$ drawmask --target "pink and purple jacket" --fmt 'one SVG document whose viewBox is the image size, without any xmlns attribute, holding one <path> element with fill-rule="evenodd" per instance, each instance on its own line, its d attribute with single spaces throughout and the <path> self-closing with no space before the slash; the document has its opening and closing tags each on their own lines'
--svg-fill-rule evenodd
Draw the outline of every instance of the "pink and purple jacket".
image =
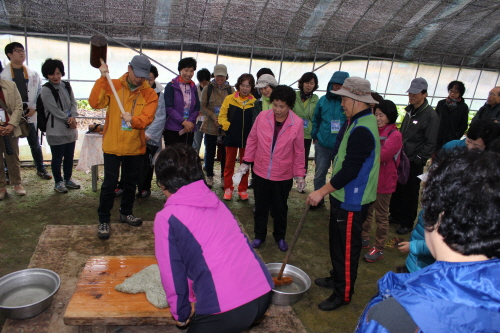
<svg viewBox="0 0 500 333">
<path fill-rule="evenodd" d="M 381 143 L 380 160 L 380 167 L 378 184 L 377 193 L 388 194 L 395 192 L 397 184 L 398 175 L 397 174 L 397 165 L 399 165 L 400 157 L 399 153 L 402 146 L 402 135 L 398 130 L 395 124 L 390 124 L 386 126 L 378 129 Z M 397 154 L 396 162 L 393 158 Z"/>
<path fill-rule="evenodd" d="M 291 109 L 277 138 L 274 149 L 272 148 L 275 123 L 275 119 L 273 110 L 267 110 L 259 113 L 252 128 L 247 140 L 247 145 L 244 158 L 244 162 L 254 162 L 253 171 L 259 176 L 266 179 L 274 181 L 280 181 L 292 179 L 294 177 L 305 177 L 304 144 L 304 136 L 303 121 Z"/>
<path fill-rule="evenodd" d="M 203 179 L 182 187 L 167 200 L 163 210 L 157 213 L 154 224 L 155 242 L 155 252 L 159 267 L 162 282 L 173 317 L 180 322 L 186 321 L 191 313 L 191 302 L 195 301 L 195 313 L 200 314 L 215 314 L 229 311 L 249 302 L 269 292 L 274 286 L 270 274 L 265 265 L 252 248 L 231 212 L 205 184 Z"/>
</svg>

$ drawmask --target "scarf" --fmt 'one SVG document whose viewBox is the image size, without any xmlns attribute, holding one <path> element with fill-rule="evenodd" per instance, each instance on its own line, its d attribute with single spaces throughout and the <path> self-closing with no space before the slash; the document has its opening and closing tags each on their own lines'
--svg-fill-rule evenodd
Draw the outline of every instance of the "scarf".
<svg viewBox="0 0 500 333">
<path fill-rule="evenodd" d="M 457 102 L 461 101 L 461 98 L 457 99 L 453 99 L 449 97 L 447 99 L 446 97 L 446 102 L 445 102 L 449 109 L 452 110 L 456 108 L 457 106 Z"/>
<path fill-rule="evenodd" d="M 192 80 L 187 81 L 183 80 L 183 79 L 179 74 L 178 79 L 178 80 L 180 83 L 189 84 L 193 83 L 194 84 Z"/>
<path fill-rule="evenodd" d="M 304 102 L 308 99 L 312 97 L 313 93 L 314 92 L 308 93 L 306 93 L 301 90 L 300 91 L 300 95 L 302 102 Z"/>
</svg>

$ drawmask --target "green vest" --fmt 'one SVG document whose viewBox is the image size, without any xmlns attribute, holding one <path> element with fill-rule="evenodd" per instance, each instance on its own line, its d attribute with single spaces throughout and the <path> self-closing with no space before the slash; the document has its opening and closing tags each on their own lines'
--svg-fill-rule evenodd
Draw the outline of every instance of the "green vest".
<svg viewBox="0 0 500 333">
<path fill-rule="evenodd" d="M 346 130 L 338 151 L 333 163 L 333 176 L 341 169 L 346 156 L 347 145 L 349 138 L 356 127 L 362 126 L 368 129 L 374 137 L 375 147 L 371 154 L 364 162 L 358 176 L 344 187 L 332 193 L 334 198 L 342 202 L 341 208 L 350 211 L 360 211 L 362 205 L 371 203 L 375 201 L 378 182 L 380 163 L 380 140 L 375 116 L 372 114 L 368 114 L 355 119 Z"/>
</svg>

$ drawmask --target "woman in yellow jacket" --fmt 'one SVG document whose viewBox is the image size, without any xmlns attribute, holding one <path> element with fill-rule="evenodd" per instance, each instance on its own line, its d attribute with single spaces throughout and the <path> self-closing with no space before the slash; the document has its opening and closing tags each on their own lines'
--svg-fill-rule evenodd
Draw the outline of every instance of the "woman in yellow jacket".
<svg viewBox="0 0 500 333">
<path fill-rule="evenodd" d="M 251 93 L 255 86 L 255 82 L 254 77 L 250 74 L 244 74 L 239 77 L 235 87 L 237 91 L 226 97 L 221 107 L 218 121 L 222 128 L 226 133 L 224 144 L 226 148 L 226 162 L 224 170 L 224 200 L 231 200 L 234 188 L 232 179 L 237 155 L 239 149 L 239 157 L 241 162 L 244 156 L 247 138 L 252 127 L 255 98 Z M 238 187 L 238 194 L 241 200 L 248 200 L 248 172 L 242 178 Z"/>
</svg>

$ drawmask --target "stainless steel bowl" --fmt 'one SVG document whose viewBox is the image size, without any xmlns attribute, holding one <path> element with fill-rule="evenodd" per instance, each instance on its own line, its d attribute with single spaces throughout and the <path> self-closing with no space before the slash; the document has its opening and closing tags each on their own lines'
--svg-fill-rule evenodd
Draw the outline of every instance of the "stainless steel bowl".
<svg viewBox="0 0 500 333">
<path fill-rule="evenodd" d="M 13 319 L 25 319 L 35 317 L 49 307 L 55 294 L 60 286 L 60 278 L 55 272 L 45 269 L 34 268 L 32 269 L 27 269 L 11 273 L 0 278 L 0 310 L 5 317 Z"/>
<path fill-rule="evenodd" d="M 293 283 L 289 285 L 280 286 L 273 289 L 272 303 L 276 305 L 283 306 L 292 305 L 301 299 L 303 295 L 311 287 L 311 281 L 308 275 L 300 269 L 292 265 L 287 264 L 284 270 L 283 276 L 289 276 L 293 278 Z M 272 277 L 276 277 L 281 269 L 282 263 L 268 263 L 266 265 Z"/>
</svg>

